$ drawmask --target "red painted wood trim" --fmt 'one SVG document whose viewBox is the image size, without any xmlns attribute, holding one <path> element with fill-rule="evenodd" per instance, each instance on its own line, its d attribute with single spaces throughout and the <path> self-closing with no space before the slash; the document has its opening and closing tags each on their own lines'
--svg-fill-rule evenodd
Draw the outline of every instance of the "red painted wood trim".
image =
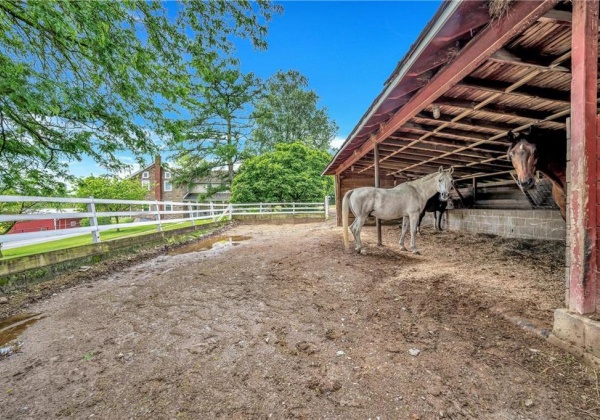
<svg viewBox="0 0 600 420">
<path fill-rule="evenodd" d="M 598 1 L 573 0 L 572 45 L 571 121 L 571 184 L 569 206 L 570 233 L 569 238 L 571 261 L 569 284 L 569 309 L 581 314 L 596 312 L 597 272 L 597 222 L 596 218 L 597 202 L 597 162 L 598 158 L 597 145 L 597 111 L 596 105 L 597 97 Z"/>
<path fill-rule="evenodd" d="M 455 59 L 434 76 L 430 82 L 423 88 L 387 122 L 383 124 L 377 134 L 365 143 L 336 170 L 337 174 L 341 173 L 372 149 L 375 143 L 380 143 L 395 132 L 407 121 L 415 115 L 424 107 L 430 104 L 457 83 L 469 74 L 513 37 L 528 27 L 546 12 L 554 7 L 558 0 L 547 0 L 537 1 L 523 0 L 517 1 L 507 14 L 500 20 L 492 23 L 480 32 L 468 45 L 464 47 Z"/>
</svg>

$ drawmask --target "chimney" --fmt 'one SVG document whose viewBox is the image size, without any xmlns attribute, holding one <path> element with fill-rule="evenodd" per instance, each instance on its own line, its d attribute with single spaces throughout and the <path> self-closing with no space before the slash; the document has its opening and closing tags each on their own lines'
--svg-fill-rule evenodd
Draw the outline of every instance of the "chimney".
<svg viewBox="0 0 600 420">
<path fill-rule="evenodd" d="M 162 201 L 163 197 L 162 193 L 163 189 L 162 176 L 161 159 L 160 155 L 156 155 L 155 158 L 154 171 L 155 193 L 155 199 L 158 201 Z"/>
</svg>

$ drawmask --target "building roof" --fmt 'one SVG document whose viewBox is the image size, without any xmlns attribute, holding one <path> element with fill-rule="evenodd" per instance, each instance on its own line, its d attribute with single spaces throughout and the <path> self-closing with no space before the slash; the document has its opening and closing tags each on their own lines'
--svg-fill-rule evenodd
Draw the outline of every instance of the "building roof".
<svg viewBox="0 0 600 420">
<path fill-rule="evenodd" d="M 509 179 L 512 166 L 506 158 L 508 142 L 505 136 L 509 130 L 519 132 L 534 124 L 546 129 L 564 131 L 570 111 L 571 49 L 571 2 L 552 0 L 503 2 L 510 8 L 497 19 L 490 18 L 489 5 L 500 0 L 464 0 L 444 2 L 405 57 L 400 61 L 379 94 L 325 170 L 324 175 L 343 174 L 348 171 L 374 176 L 374 145 L 379 144 L 380 175 L 411 179 L 436 170 L 441 166 L 455 166 L 455 180 L 478 178 L 494 181 Z"/>
</svg>

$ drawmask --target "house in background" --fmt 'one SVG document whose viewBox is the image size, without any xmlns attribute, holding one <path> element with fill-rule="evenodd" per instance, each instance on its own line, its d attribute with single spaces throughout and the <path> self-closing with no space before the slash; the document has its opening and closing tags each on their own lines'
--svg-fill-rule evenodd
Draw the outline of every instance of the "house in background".
<svg viewBox="0 0 600 420">
<path fill-rule="evenodd" d="M 148 193 L 145 199 L 150 201 L 177 202 L 214 202 L 221 203 L 228 202 L 230 197 L 231 193 L 227 191 L 216 193 L 209 197 L 203 199 L 203 195 L 211 188 L 217 187 L 223 183 L 223 180 L 218 177 L 219 173 L 215 171 L 214 175 L 197 181 L 187 187 L 176 187 L 172 182 L 173 175 L 170 168 L 161 162 L 161 156 L 156 156 L 154 162 L 132 174 L 128 179 L 138 179 L 140 183 L 148 188 Z M 166 203 L 164 211 L 170 211 L 174 209 Z"/>
</svg>

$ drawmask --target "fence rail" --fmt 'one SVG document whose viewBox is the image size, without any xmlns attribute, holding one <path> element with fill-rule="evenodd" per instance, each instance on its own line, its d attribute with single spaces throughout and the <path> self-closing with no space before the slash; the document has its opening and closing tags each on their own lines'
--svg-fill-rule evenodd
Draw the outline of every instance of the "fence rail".
<svg viewBox="0 0 600 420">
<path fill-rule="evenodd" d="M 72 236 L 91 234 L 94 243 L 101 242 L 101 232 L 114 229 L 139 226 L 156 225 L 158 231 L 162 231 L 163 225 L 191 221 L 192 225 L 197 221 L 208 220 L 212 221 L 231 220 L 231 217 L 281 214 L 308 215 L 322 214 L 326 220 L 329 216 L 329 196 L 323 202 L 303 203 L 204 203 L 131 200 L 116 200 L 89 198 L 43 197 L 0 195 L 0 203 L 49 203 L 53 205 L 42 211 L 20 214 L 0 214 L 0 223 L 52 220 L 54 229 L 0 235 L 0 247 L 9 248 L 30 244 L 46 242 Z M 65 219 L 89 220 L 89 226 L 63 227 L 57 228 L 57 221 Z M 107 217 L 110 221 L 114 218 L 118 221 L 114 224 L 105 224 Z M 86 211 L 76 211 L 72 207 L 85 207 Z M 124 222 L 118 218 L 127 218 L 132 220 Z"/>
</svg>

